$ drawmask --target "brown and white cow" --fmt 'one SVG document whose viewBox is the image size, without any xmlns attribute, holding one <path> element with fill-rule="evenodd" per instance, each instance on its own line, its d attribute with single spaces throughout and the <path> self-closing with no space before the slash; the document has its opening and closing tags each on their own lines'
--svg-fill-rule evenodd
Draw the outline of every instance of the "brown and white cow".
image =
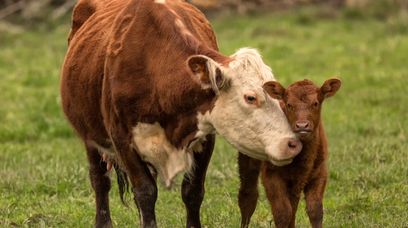
<svg viewBox="0 0 408 228">
<path fill-rule="evenodd" d="M 63 109 L 67 117 L 85 144 L 90 166 L 89 170 L 91 182 L 96 196 L 96 227 L 111 227 L 108 193 L 111 185 L 109 177 L 105 175 L 113 163 L 118 170 L 124 170 L 130 180 L 143 227 L 155 227 L 155 202 L 157 198 L 156 173 L 168 187 L 176 173 L 193 170 L 191 175 L 185 175 L 182 187 L 182 195 L 187 211 L 187 227 L 200 227 L 199 212 L 204 193 L 204 178 L 214 144 L 215 133 L 219 133 L 229 142 L 248 156 L 282 165 L 288 164 L 301 148 L 301 142 L 297 140 L 277 102 L 267 96 L 262 86 L 265 82 L 274 80 L 271 70 L 263 62 L 257 51 L 245 48 L 228 57 L 218 52 L 216 40 L 210 25 L 201 12 L 184 1 L 158 0 L 79 0 L 74 9 L 68 49 L 62 71 L 61 90 Z"/>
<path fill-rule="evenodd" d="M 275 81 L 265 83 L 264 87 L 270 96 L 281 101 L 283 106 L 284 111 L 293 130 L 298 134 L 303 146 L 302 150 L 294 159 L 292 163 L 286 166 L 279 167 L 267 162 L 263 162 L 251 158 L 243 154 L 239 154 L 239 168 L 241 184 L 239 194 L 239 204 L 242 218 L 241 223 L 242 228 L 248 227 L 252 215 L 256 207 L 258 195 L 257 186 L 259 173 L 262 173 L 262 180 L 267 197 L 272 207 L 272 211 L 276 227 L 281 228 L 295 227 L 295 218 L 299 200 L 303 191 L 305 196 L 307 212 L 311 225 L 315 228 L 322 227 L 323 215 L 323 197 L 328 176 L 326 163 L 328 154 L 327 140 L 321 119 L 321 114 L 322 104 L 325 99 L 332 96 L 337 92 L 341 85 L 341 81 L 337 79 L 333 78 L 327 80 L 321 87 L 317 87 L 313 82 L 306 80 L 295 82 L 285 89 L 282 85 Z"/>
</svg>

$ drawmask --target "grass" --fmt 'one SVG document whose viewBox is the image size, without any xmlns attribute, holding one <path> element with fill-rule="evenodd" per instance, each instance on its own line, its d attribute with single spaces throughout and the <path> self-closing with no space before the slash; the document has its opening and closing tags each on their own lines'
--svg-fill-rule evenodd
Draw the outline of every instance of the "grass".
<svg viewBox="0 0 408 228">
<path fill-rule="evenodd" d="M 330 144 L 330 178 L 324 201 L 325 209 L 324 226 L 329 227 L 408 227 L 408 145 L 407 141 L 408 121 L 408 69 L 406 63 L 408 56 L 408 29 L 407 16 L 401 15 L 381 20 L 373 18 L 318 18 L 314 10 L 301 10 L 274 14 L 219 18 L 212 21 L 223 53 L 231 54 L 240 47 L 251 46 L 259 49 L 279 80 L 285 85 L 307 77 L 320 85 L 328 77 L 336 75 L 342 79 L 343 85 L 339 93 L 324 104 L 324 120 Z M 69 26 L 67 22 L 52 29 L 39 28 L 15 35 L 4 33 L 0 34 L 0 227 L 89 227 L 93 225 L 94 211 L 94 199 L 88 179 L 86 156 L 80 141 L 75 136 L 61 113 L 59 93 L 59 72 L 63 59 Z M 217 143 L 207 176 L 205 199 L 202 206 L 202 222 L 205 227 L 238 227 L 240 218 L 237 202 L 238 178 L 235 150 L 221 139 Z M 185 223 L 185 212 L 178 187 L 169 192 L 160 187 L 156 209 L 159 227 L 183 227 Z M 115 183 L 111 192 L 111 209 L 115 227 L 135 227 L 138 223 L 137 212 L 129 196 L 130 208 L 121 205 Z M 262 193 L 252 221 L 252 227 L 268 227 L 274 223 L 262 189 Z M 297 224 L 301 227 L 309 227 L 303 202 L 297 214 Z"/>
</svg>

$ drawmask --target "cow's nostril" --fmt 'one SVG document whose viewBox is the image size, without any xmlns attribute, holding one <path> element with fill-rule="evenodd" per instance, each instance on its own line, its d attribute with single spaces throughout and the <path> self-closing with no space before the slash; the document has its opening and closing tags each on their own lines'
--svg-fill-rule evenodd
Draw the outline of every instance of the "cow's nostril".
<svg viewBox="0 0 408 228">
<path fill-rule="evenodd" d="M 298 149 L 296 148 L 300 147 L 301 144 L 299 140 L 295 139 L 290 139 L 288 142 L 288 147 L 291 149 Z"/>
<path fill-rule="evenodd" d="M 275 149 L 272 145 L 267 148 L 268 156 L 272 159 L 270 160 L 279 161 L 287 161 L 292 162 L 288 160 L 292 160 L 295 156 L 299 154 L 302 148 L 302 144 L 300 140 L 294 137 L 287 137 L 282 140 L 279 144 L 279 152 L 276 153 Z"/>
<path fill-rule="evenodd" d="M 287 144 L 288 148 L 288 152 L 291 156 L 295 156 L 301 151 L 302 147 L 302 142 L 301 144 L 300 140 L 296 139 L 289 139 Z"/>
<path fill-rule="evenodd" d="M 292 141 L 294 140 L 289 140 L 288 144 L 289 148 L 296 148 L 297 146 L 296 142 Z"/>
</svg>

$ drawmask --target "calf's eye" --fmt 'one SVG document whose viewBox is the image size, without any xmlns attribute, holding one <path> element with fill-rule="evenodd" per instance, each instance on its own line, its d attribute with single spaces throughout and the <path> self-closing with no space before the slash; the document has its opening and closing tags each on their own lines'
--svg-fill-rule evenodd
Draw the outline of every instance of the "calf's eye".
<svg viewBox="0 0 408 228">
<path fill-rule="evenodd" d="M 314 102 L 313 106 L 316 108 L 318 107 L 319 103 L 318 102 Z"/>
</svg>

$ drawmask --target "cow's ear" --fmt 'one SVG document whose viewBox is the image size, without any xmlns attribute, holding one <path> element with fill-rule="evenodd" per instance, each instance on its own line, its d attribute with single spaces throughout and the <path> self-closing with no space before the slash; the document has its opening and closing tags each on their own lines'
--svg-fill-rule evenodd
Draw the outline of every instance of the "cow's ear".
<svg viewBox="0 0 408 228">
<path fill-rule="evenodd" d="M 266 92 L 273 98 L 281 100 L 283 100 L 284 95 L 285 93 L 285 89 L 279 82 L 275 81 L 269 81 L 265 83 L 264 83 L 263 87 Z"/>
<path fill-rule="evenodd" d="M 341 86 L 341 82 L 340 80 L 335 78 L 331 78 L 331 79 L 326 80 L 323 84 L 320 89 L 320 94 L 323 99 L 326 98 L 333 96 L 338 90 Z"/>
<path fill-rule="evenodd" d="M 203 89 L 211 88 L 217 93 L 223 88 L 225 87 L 226 83 L 226 79 L 221 70 L 219 64 L 210 58 L 206 56 L 202 55 L 194 55 L 189 58 L 187 62 L 189 68 L 194 75 L 194 79 L 198 81 L 201 85 Z"/>
</svg>

